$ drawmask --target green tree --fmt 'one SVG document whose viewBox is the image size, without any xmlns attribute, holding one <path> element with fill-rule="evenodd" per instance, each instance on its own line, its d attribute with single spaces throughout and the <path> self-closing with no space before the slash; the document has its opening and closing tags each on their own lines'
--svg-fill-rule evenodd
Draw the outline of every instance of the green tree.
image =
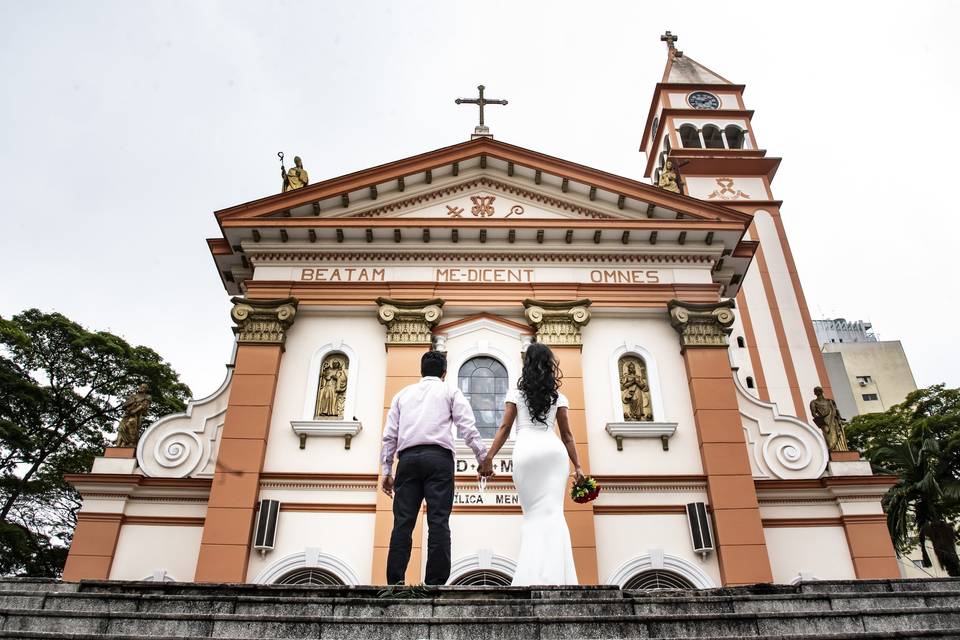
<svg viewBox="0 0 960 640">
<path fill-rule="evenodd" d="M 60 314 L 30 309 L 8 319 L 0 316 L 0 575 L 58 576 L 62 570 L 80 506 L 79 496 L 63 478 L 64 474 L 87 472 L 96 456 L 114 440 L 123 400 L 142 383 L 148 384 L 153 401 L 147 420 L 184 409 L 190 390 L 180 382 L 177 374 L 155 351 L 143 346 L 132 346 L 123 339 L 108 332 L 91 332 Z"/>
<path fill-rule="evenodd" d="M 866 414 L 853 419 L 846 430 L 850 447 L 860 450 L 879 472 L 898 475 L 899 481 L 883 499 L 889 530 L 898 553 L 903 554 L 920 545 L 924 567 L 932 566 L 924 544 L 929 540 L 940 564 L 950 576 L 960 576 L 960 561 L 956 548 L 960 518 L 960 389 L 948 389 L 942 384 L 911 392 L 903 403 L 892 407 L 883 413 Z"/>
</svg>

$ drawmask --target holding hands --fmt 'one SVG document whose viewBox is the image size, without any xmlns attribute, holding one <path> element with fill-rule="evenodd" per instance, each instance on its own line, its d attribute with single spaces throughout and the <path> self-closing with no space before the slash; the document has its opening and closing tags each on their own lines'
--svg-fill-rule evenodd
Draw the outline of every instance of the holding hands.
<svg viewBox="0 0 960 640">
<path fill-rule="evenodd" d="M 478 476 L 482 478 L 488 478 L 492 477 L 496 474 L 493 469 L 493 456 L 487 455 L 483 462 L 481 464 L 478 469 Z"/>
</svg>

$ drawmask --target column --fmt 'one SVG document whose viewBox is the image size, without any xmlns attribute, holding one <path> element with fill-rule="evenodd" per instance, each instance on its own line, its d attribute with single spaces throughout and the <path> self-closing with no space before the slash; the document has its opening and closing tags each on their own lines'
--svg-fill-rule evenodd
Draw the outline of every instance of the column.
<svg viewBox="0 0 960 640">
<path fill-rule="evenodd" d="M 857 579 L 898 579 L 902 577 L 887 525 L 887 519 L 885 514 L 843 514 L 842 521 Z M 841 500 L 841 511 L 845 505 Z"/>
<path fill-rule="evenodd" d="M 76 527 L 62 577 L 63 581 L 96 580 L 105 580 L 109 578 L 123 517 L 123 513 L 86 513 L 81 511 L 78 515 Z"/>
<path fill-rule="evenodd" d="M 298 302 L 295 298 L 276 300 L 257 300 L 233 298 L 232 320 L 236 323 L 237 349 L 228 402 L 206 516 L 195 577 L 196 582 L 244 582 L 250 553 L 253 525 L 258 504 L 260 475 L 262 471 L 283 347 L 287 331 L 293 322 Z"/>
<path fill-rule="evenodd" d="M 536 330 L 536 341 L 549 346 L 554 353 L 563 376 L 561 390 L 569 402 L 568 415 L 580 462 L 585 474 L 589 474 L 589 457 L 583 385 L 582 358 L 582 329 L 590 320 L 590 299 L 559 302 L 546 302 L 529 299 L 523 301 L 525 309 L 525 317 Z M 565 500 L 564 513 L 570 532 L 578 578 L 581 584 L 598 584 L 598 575 L 593 503 L 579 504 L 570 499 L 568 490 Z"/>
<path fill-rule="evenodd" d="M 403 387 L 420 380 L 420 358 L 432 346 L 432 330 L 442 316 L 443 299 L 405 301 L 378 297 L 378 319 L 386 328 L 385 346 L 387 357 L 382 427 L 393 398 Z M 386 566 L 393 523 L 392 500 L 379 490 L 382 479 L 379 475 L 380 464 L 377 458 L 378 483 L 371 583 L 376 584 L 386 584 Z M 411 555 L 405 578 L 406 585 L 422 583 L 422 563 L 423 514 L 421 510 L 413 535 Z"/>
<path fill-rule="evenodd" d="M 715 538 L 722 581 L 725 586 L 772 582 L 772 576 L 745 439 L 741 423 L 735 385 L 727 351 L 727 338 L 734 320 L 734 300 L 715 303 L 689 303 L 673 300 L 667 304 L 671 323 L 680 336 L 681 351 L 685 363 L 703 467 L 707 480 L 708 498 L 713 517 Z"/>
</svg>

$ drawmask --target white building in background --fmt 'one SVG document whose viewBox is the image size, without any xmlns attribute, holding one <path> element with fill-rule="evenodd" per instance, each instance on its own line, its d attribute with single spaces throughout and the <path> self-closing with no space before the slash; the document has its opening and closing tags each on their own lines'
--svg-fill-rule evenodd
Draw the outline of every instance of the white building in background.
<svg viewBox="0 0 960 640">
<path fill-rule="evenodd" d="M 904 400 L 909 393 L 917 389 L 916 383 L 900 341 L 880 341 L 872 331 L 872 324 L 861 320 L 853 321 L 838 318 L 812 321 L 820 345 L 831 386 L 841 415 L 848 419 L 857 415 L 884 411 Z"/>
</svg>

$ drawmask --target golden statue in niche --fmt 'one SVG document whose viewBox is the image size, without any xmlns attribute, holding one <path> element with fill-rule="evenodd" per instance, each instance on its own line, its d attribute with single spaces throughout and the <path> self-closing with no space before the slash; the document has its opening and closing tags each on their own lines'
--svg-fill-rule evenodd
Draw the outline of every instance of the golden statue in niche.
<svg viewBox="0 0 960 640">
<path fill-rule="evenodd" d="M 343 353 L 334 353 L 327 356 L 322 363 L 318 391 L 315 415 L 315 419 L 343 419 L 345 399 L 348 377 L 348 359 Z"/>
<path fill-rule="evenodd" d="M 653 421 L 653 416 L 646 367 L 642 359 L 636 356 L 623 356 L 617 365 L 620 372 L 620 387 L 625 421 Z"/>
</svg>

